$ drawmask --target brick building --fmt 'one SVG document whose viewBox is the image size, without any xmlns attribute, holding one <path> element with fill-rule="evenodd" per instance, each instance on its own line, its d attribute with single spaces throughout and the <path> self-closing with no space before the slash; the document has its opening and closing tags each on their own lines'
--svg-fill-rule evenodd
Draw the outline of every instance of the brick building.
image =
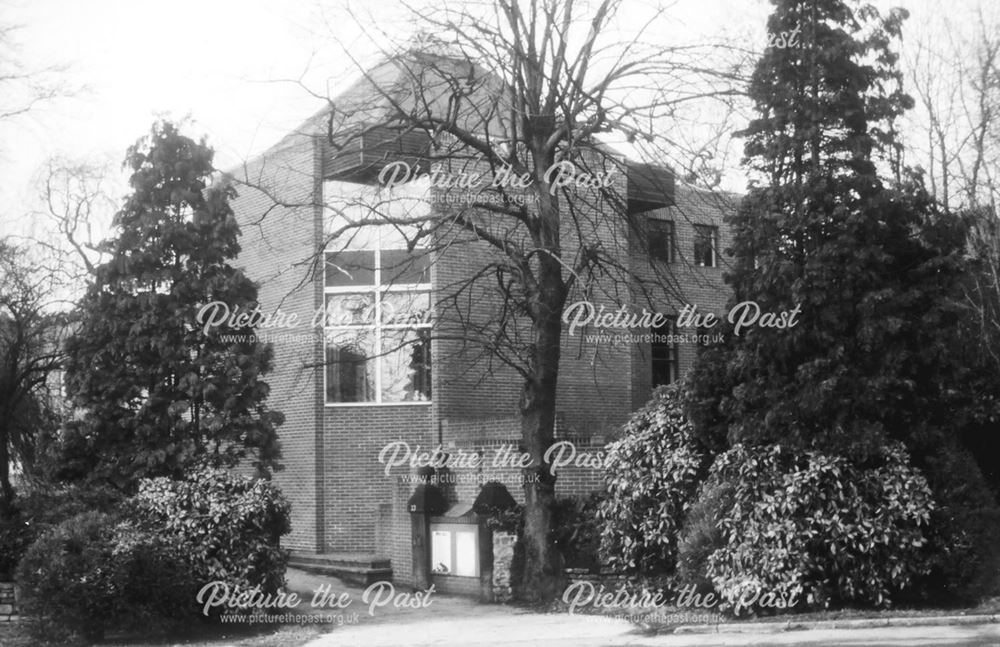
<svg viewBox="0 0 1000 647">
<path fill-rule="evenodd" d="M 302 326 L 257 331 L 275 346 L 270 405 L 287 416 L 280 432 L 284 469 L 275 477 L 293 506 L 293 529 L 285 542 L 302 564 L 312 556 L 335 572 L 371 578 L 388 574 L 401 583 L 411 580 L 411 526 L 405 503 L 413 490 L 412 469 L 405 465 L 390 469 L 378 459 L 386 446 L 403 441 L 410 449 L 442 447 L 485 454 L 519 443 L 521 376 L 504 364 L 489 361 L 475 344 L 437 333 L 449 320 L 447 308 L 466 308 L 458 315 L 489 321 L 498 305 L 486 287 L 459 306 L 453 298 L 446 305 L 441 295 L 488 263 L 491 254 L 481 242 L 466 240 L 460 245 L 437 245 L 421 254 L 386 227 L 344 235 L 343 219 L 364 218 L 366 211 L 391 209 L 395 201 L 428 216 L 454 208 L 434 190 L 400 186 L 389 193 L 377 181 L 377 172 L 395 158 L 369 133 L 342 147 L 329 144 L 329 113 L 324 111 L 237 172 L 239 195 L 233 205 L 242 228 L 240 263 L 260 287 L 261 311 L 295 315 Z M 720 252 L 729 244 L 722 218 L 728 196 L 701 191 L 674 180 L 667 171 L 617 158 L 616 189 L 628 198 L 628 214 L 595 214 L 593 229 L 576 234 L 619 240 L 622 255 L 638 280 L 656 284 L 656 268 L 672 277 L 673 286 L 655 296 L 632 294 L 618 299 L 672 316 L 687 302 L 702 311 L 721 312 L 727 297 Z M 674 380 L 692 365 L 697 344 L 673 341 L 628 343 L 586 335 L 598 332 L 592 327 L 564 336 L 558 396 L 557 438 L 572 440 L 579 452 L 598 452 L 632 410 L 646 402 L 654 385 Z M 500 480 L 519 499 L 518 470 L 510 466 L 455 483 L 449 490 L 452 501 L 471 502 L 483 480 Z M 582 494 L 600 487 L 600 470 L 569 466 L 559 471 L 558 494 Z M 387 62 L 338 98 L 334 105 L 374 97 L 370 84 L 399 85 L 398 69 Z M 396 138 L 392 150 L 419 163 L 422 143 Z M 647 236 L 639 238 L 625 222 L 631 218 Z"/>
</svg>

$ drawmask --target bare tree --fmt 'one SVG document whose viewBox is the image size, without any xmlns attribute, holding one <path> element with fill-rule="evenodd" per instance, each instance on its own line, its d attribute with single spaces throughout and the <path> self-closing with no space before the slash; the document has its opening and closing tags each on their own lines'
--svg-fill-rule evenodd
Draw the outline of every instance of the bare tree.
<svg viewBox="0 0 1000 647">
<path fill-rule="evenodd" d="M 32 214 L 36 226 L 30 237 L 33 243 L 41 252 L 39 261 L 60 285 L 79 287 L 93 274 L 102 254 L 101 241 L 108 235 L 117 205 L 112 195 L 113 177 L 108 165 L 99 162 L 71 160 L 55 157 L 48 161 L 38 175 L 39 208 Z"/>
<path fill-rule="evenodd" d="M 10 24 L 1 24 L 0 29 L 0 83 L 4 88 L 4 98 L 0 105 L 0 121 L 9 120 L 26 114 L 45 102 L 64 95 L 66 90 L 63 85 L 52 80 L 51 73 L 59 71 L 53 67 L 39 70 L 27 68 L 18 58 L 14 40 L 18 27 Z"/>
<path fill-rule="evenodd" d="M 429 8 L 402 3 L 403 19 L 421 34 L 415 39 L 385 47 L 376 66 L 351 59 L 363 78 L 337 97 L 316 92 L 329 106 L 306 130 L 321 124 L 326 132 L 328 175 L 382 187 L 366 197 L 326 196 L 325 207 L 334 213 L 305 281 L 325 271 L 348 276 L 366 269 L 360 255 L 340 254 L 329 267 L 324 260 L 324 249 L 349 250 L 377 227 L 406 242 L 393 271 L 401 275 L 425 265 L 429 255 L 442 268 L 458 254 L 478 259 L 476 271 L 450 275 L 436 286 L 434 340 L 472 365 L 499 366 L 520 376 L 521 445 L 533 460 L 525 472 L 524 568 L 519 590 L 524 597 L 549 600 L 559 593 L 563 577 L 559 557 L 550 540 L 556 484 L 545 453 L 553 443 L 565 309 L 574 297 L 611 305 L 676 303 L 685 299 L 671 265 L 654 261 L 639 264 L 631 252 L 648 241 L 647 212 L 672 204 L 673 187 L 668 165 L 674 163 L 696 175 L 710 167 L 711 143 L 724 141 L 718 132 L 697 143 L 675 134 L 688 106 L 710 98 L 727 106 L 739 97 L 744 78 L 738 64 L 725 61 L 716 47 L 661 44 L 662 33 L 651 33 L 665 18 L 665 9 L 651 9 L 626 31 L 627 5 L 617 0 L 521 2 L 502 0 L 496 3 L 443 3 Z M 388 190 L 419 175 L 429 182 L 436 209 L 409 207 L 405 196 Z M 258 175 L 236 179 L 280 203 L 279 194 Z M 374 42 L 390 42 L 374 19 L 354 17 Z M 619 139 L 643 161 L 630 161 L 606 141 Z M 703 191 L 700 198 L 724 206 L 728 197 Z"/>
<path fill-rule="evenodd" d="M 0 3 L 0 128 L 24 125 L 24 119 L 34 113 L 40 108 L 58 99 L 78 94 L 83 89 L 69 82 L 66 75 L 68 65 L 33 65 L 23 59 L 17 36 L 21 27 L 1 13 L 8 9 L 7 3 Z M 0 154 L 5 151 L 0 142 Z"/>
<path fill-rule="evenodd" d="M 912 44 L 912 54 L 904 59 L 917 102 L 910 127 L 917 134 L 908 144 L 909 161 L 924 168 L 930 188 L 944 207 L 961 216 L 967 224 L 968 273 L 960 296 L 967 307 L 962 323 L 965 332 L 954 348 L 963 354 L 972 378 L 967 392 L 975 411 L 964 440 L 981 461 L 980 465 L 998 488 L 998 480 L 989 457 L 997 451 L 995 422 L 999 413 L 996 397 L 1000 364 L 1000 212 L 997 207 L 1000 196 L 1000 70 L 1000 16 L 989 3 L 979 3 L 970 19 L 946 17 L 932 21 L 937 28 L 933 34 L 924 34 Z"/>
<path fill-rule="evenodd" d="M 52 287 L 49 275 L 35 269 L 27 252 L 7 239 L 0 239 L 0 513 L 7 510 L 14 497 L 10 468 L 13 460 L 25 467 L 31 467 L 38 434 L 53 426 L 54 416 L 51 378 L 62 364 L 61 338 L 66 329 L 64 317 L 49 310 Z"/>
<path fill-rule="evenodd" d="M 996 171 L 1000 158 L 1000 18 L 991 16 L 980 6 L 977 13 L 979 26 L 970 34 L 963 34 L 953 22 L 946 21 L 940 33 L 921 35 L 911 47 L 912 52 L 906 59 L 907 74 L 918 100 L 917 110 L 912 113 L 910 129 L 919 134 L 909 142 L 911 161 L 925 169 L 931 189 L 945 208 L 989 206 L 995 210 L 998 190 Z"/>
</svg>

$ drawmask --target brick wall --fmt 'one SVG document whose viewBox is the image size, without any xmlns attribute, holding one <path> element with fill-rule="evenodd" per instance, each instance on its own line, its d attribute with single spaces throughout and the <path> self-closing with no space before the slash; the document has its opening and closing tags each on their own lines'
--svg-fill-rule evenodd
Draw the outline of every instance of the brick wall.
<svg viewBox="0 0 1000 647">
<path fill-rule="evenodd" d="M 503 442 L 517 443 L 521 434 L 517 410 L 522 381 L 516 372 L 483 352 L 483 347 L 457 340 L 434 340 L 433 401 L 430 405 L 325 406 L 321 367 L 324 355 L 321 334 L 310 341 L 276 339 L 270 405 L 286 414 L 286 423 L 279 429 L 286 469 L 275 478 L 293 504 L 293 529 L 285 545 L 302 551 L 381 551 L 391 558 L 396 578 L 406 582 L 410 576 L 410 518 L 405 504 L 414 486 L 401 477 L 411 471 L 400 467 L 387 476 L 377 454 L 389 441 L 400 440 L 430 448 L 438 443 L 491 453 Z M 244 183 L 234 204 L 243 232 L 239 262 L 261 286 L 261 308 L 295 312 L 306 322 L 323 302 L 322 276 L 307 274 L 322 237 L 322 139 L 297 134 L 234 174 Z M 608 345 L 564 335 L 558 397 L 559 438 L 573 438 L 579 451 L 598 453 L 631 411 L 645 403 L 650 393 L 649 345 Z M 719 252 L 730 244 L 717 197 L 679 185 L 676 205 L 655 214 L 675 221 L 678 264 L 670 268 L 679 288 L 655 298 L 659 310 L 673 313 L 684 303 L 696 303 L 702 311 L 721 311 L 728 293 L 722 281 L 725 257 L 719 253 L 719 267 L 701 268 L 689 264 L 695 222 L 720 226 Z M 564 232 L 564 253 L 571 258 L 581 239 L 607 241 L 630 251 L 633 269 L 641 274 L 648 261 L 630 238 L 626 221 L 607 218 L 584 208 L 573 227 Z M 435 290 L 458 283 L 496 256 L 482 241 L 465 241 L 435 256 L 431 272 Z M 454 499 L 473 500 L 486 477 L 504 482 L 516 499 L 524 501 L 519 468 L 483 469 L 453 486 Z M 561 468 L 556 486 L 559 496 L 582 495 L 602 487 L 602 474 L 598 468 L 572 466 Z M 464 299 L 465 314 L 488 323 L 498 307 L 498 294 L 486 280 Z M 618 284 L 585 295 L 573 293 L 569 302 L 584 298 L 612 309 L 624 301 L 638 308 L 646 305 Z M 691 345 L 680 348 L 681 371 L 691 366 L 696 350 Z M 617 189 L 624 192 L 624 177 L 619 175 Z M 305 326 L 301 333 L 319 333 Z"/>
<path fill-rule="evenodd" d="M 491 480 L 503 483 L 518 502 L 524 503 L 523 481 L 521 470 L 515 465 L 519 452 L 521 421 L 518 416 L 485 420 L 441 421 L 441 444 L 445 451 L 476 453 L 482 457 L 480 466 L 473 468 L 449 467 L 449 478 L 456 482 L 446 484 L 443 488 L 451 501 L 474 501 L 483 483 Z M 582 496 L 604 488 L 603 472 L 584 458 L 603 460 L 604 444 L 602 439 L 581 437 L 569 437 L 557 431 L 557 436 L 573 444 L 571 450 L 568 444 L 563 455 L 573 462 L 557 470 L 556 491 L 558 496 Z M 502 455 L 512 456 L 509 460 L 497 459 Z"/>
<path fill-rule="evenodd" d="M 406 466 L 394 467 L 389 474 L 385 474 L 385 466 L 378 461 L 379 454 L 387 444 L 401 439 L 413 447 L 429 448 L 433 441 L 430 406 L 426 405 L 386 405 L 382 406 L 326 406 L 324 415 L 325 449 L 327 470 L 323 476 L 323 489 L 327 493 L 326 504 L 325 551 L 371 552 L 379 543 L 390 544 L 392 539 L 376 538 L 381 504 L 392 503 L 391 516 L 405 516 L 407 536 L 409 532 L 409 521 L 405 507 L 405 498 L 400 499 L 396 486 L 401 476 L 411 472 Z M 391 535 L 394 521 L 388 524 Z M 412 486 L 406 493 L 407 498 L 412 491 Z"/>
<path fill-rule="evenodd" d="M 478 279 L 470 288 L 465 282 L 489 264 L 507 260 L 488 243 L 467 235 L 450 238 L 448 247 L 435 256 L 432 275 L 438 307 L 439 332 L 450 339 L 440 339 L 435 346 L 435 415 L 442 419 L 500 418 L 517 411 L 523 380 L 519 374 L 479 344 L 449 337 L 460 337 L 465 327 L 492 329 L 504 302 L 492 275 Z M 632 379 L 633 348 L 626 345 L 617 346 L 587 342 L 580 333 L 573 337 L 563 334 L 557 401 L 563 425 L 580 433 L 608 436 L 623 422 L 636 399 Z M 593 189 L 579 189 L 575 212 L 563 218 L 561 236 L 562 255 L 570 264 L 581 248 L 581 242 L 600 241 L 605 251 L 626 257 L 629 251 L 628 222 L 622 217 L 601 212 L 609 207 L 597 201 Z M 594 286 L 586 295 L 577 287 L 567 301 L 586 300 L 614 311 L 621 302 L 629 302 L 628 281 L 616 280 Z M 501 238 L 524 238 L 523 226 L 515 230 L 510 217 L 485 213 L 478 222 L 483 228 Z M 509 333 L 517 348 L 531 339 L 527 319 Z M 627 177 L 619 170 L 613 173 L 615 190 L 624 195 Z M 488 169 L 466 165 L 462 170 L 488 175 Z M 435 207 L 449 214 L 458 207 L 439 203 Z M 455 293 L 462 286 L 461 299 L 444 298 Z M 518 356 L 505 345 L 508 356 Z M 531 242 L 520 243 L 527 250 Z"/>
<path fill-rule="evenodd" d="M 733 236 L 723 221 L 725 213 L 735 210 L 737 197 L 733 195 L 704 191 L 679 182 L 676 188 L 676 205 L 639 215 L 640 218 L 653 217 L 669 220 L 674 223 L 675 237 L 675 261 L 667 265 L 660 264 L 654 269 L 645 249 L 645 243 L 637 237 L 633 237 L 631 259 L 632 269 L 636 276 L 647 281 L 662 283 L 668 287 L 651 290 L 647 299 L 638 289 L 635 299 L 636 307 L 647 307 L 674 315 L 686 304 L 696 305 L 700 313 L 712 312 L 719 316 L 724 315 L 726 304 L 731 293 L 722 276 L 729 268 L 725 250 L 731 246 Z M 633 346 L 632 353 L 633 410 L 639 408 L 648 400 L 651 390 L 651 361 L 649 355 L 649 343 Z M 702 267 L 693 265 L 694 227 L 700 224 L 718 227 L 717 263 L 715 267 Z M 678 348 L 679 371 L 682 376 L 693 366 L 697 353 L 697 344 L 685 343 Z M 695 332 L 694 329 L 680 329 L 679 332 Z M 671 277 L 669 281 L 661 280 L 664 275 Z M 698 330 L 703 334 L 713 331 Z"/>
<path fill-rule="evenodd" d="M 232 203 L 242 230 L 240 242 L 242 249 L 237 262 L 258 285 L 261 312 L 270 313 L 279 309 L 309 323 L 319 299 L 316 283 L 308 280 L 307 269 L 316 247 L 321 224 L 317 202 L 319 156 L 315 140 L 305 136 L 291 136 L 259 158 L 231 172 L 239 195 Z M 285 414 L 285 422 L 278 430 L 282 451 L 283 470 L 276 473 L 275 480 L 292 504 L 292 531 L 284 540 L 285 547 L 313 552 L 322 542 L 322 528 L 315 522 L 322 511 L 323 492 L 318 487 L 317 477 L 323 473 L 322 435 L 318 433 L 317 417 L 321 386 L 315 366 L 321 352 L 321 342 L 312 338 L 312 328 L 300 324 L 299 329 L 273 332 L 293 334 L 301 338 L 275 337 L 272 342 L 274 353 L 272 372 L 267 378 L 271 388 L 268 406 Z"/>
</svg>

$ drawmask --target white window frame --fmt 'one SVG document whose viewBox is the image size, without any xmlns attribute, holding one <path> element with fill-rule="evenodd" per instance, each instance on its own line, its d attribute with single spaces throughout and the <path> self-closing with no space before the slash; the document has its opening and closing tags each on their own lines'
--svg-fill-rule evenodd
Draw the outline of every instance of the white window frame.
<svg viewBox="0 0 1000 647">
<path fill-rule="evenodd" d="M 431 541 L 430 561 L 432 576 L 456 577 L 473 579 L 479 577 L 481 573 L 481 568 L 479 552 L 479 529 L 477 524 L 470 524 L 439 522 L 432 522 L 430 529 L 432 537 L 434 532 L 445 532 L 449 533 L 450 559 L 452 566 L 452 572 L 444 573 L 434 571 L 433 541 Z M 471 534 L 473 538 L 474 575 L 460 575 L 454 572 L 458 562 L 458 543 L 455 536 L 460 533 Z"/>
<path fill-rule="evenodd" d="M 697 244 L 698 238 L 698 231 L 703 228 L 708 230 L 711 234 L 710 244 L 711 256 L 711 264 L 708 265 L 699 263 L 694 250 L 692 250 L 696 267 L 714 268 L 718 266 L 719 254 L 718 256 L 719 234 L 719 227 L 713 223 L 693 223 L 694 235 L 693 239 Z"/>
<path fill-rule="evenodd" d="M 333 241 L 328 242 L 323 253 L 323 278 L 324 286 L 322 303 L 324 340 L 323 349 L 323 396 L 326 407 L 418 406 L 432 405 L 433 391 L 429 399 L 397 402 L 383 402 L 382 397 L 382 370 L 380 364 L 382 357 L 382 330 L 430 330 L 433 326 L 429 323 L 383 324 L 382 319 L 382 294 L 395 292 L 415 294 L 420 293 L 432 294 L 432 282 L 402 284 L 382 285 L 382 251 L 399 251 L 393 248 L 382 248 L 382 229 L 377 229 L 376 240 L 374 247 L 360 247 L 342 250 L 331 249 Z M 375 361 L 374 400 L 361 402 L 332 402 L 327 399 L 328 376 L 327 355 L 330 333 L 345 330 L 372 331 L 374 338 L 374 356 L 366 359 Z M 327 255 L 345 251 L 373 251 L 374 276 L 372 285 L 326 286 Z M 327 325 L 327 296 L 337 294 L 371 294 L 374 298 L 374 310 L 372 323 Z M 430 373 L 433 381 L 434 352 L 432 347 Z M 358 184 L 360 188 L 372 185 Z M 377 228 L 379 223 L 373 223 Z"/>
</svg>

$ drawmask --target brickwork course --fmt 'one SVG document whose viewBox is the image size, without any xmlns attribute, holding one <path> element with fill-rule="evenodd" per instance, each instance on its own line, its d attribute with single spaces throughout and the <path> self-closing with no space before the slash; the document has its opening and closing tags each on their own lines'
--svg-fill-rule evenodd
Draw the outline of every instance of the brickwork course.
<svg viewBox="0 0 1000 647">
<path fill-rule="evenodd" d="M 324 390 L 324 330 L 303 324 L 293 331 L 268 331 L 274 352 L 269 405 L 287 416 L 279 431 L 283 457 L 275 479 L 292 504 L 292 531 L 284 540 L 285 547 L 304 553 L 359 552 L 389 557 L 396 581 L 407 582 L 411 579 L 411 524 L 405 503 L 412 492 L 414 470 L 402 465 L 388 471 L 377 459 L 388 443 L 404 440 L 411 448 L 477 451 L 488 459 L 505 446 L 517 448 L 521 433 L 518 403 L 523 378 L 502 363 L 484 359 L 480 350 L 456 340 L 436 339 L 432 342 L 431 402 L 327 405 Z M 260 287 L 260 310 L 297 314 L 300 322 L 309 322 L 324 305 L 324 225 L 323 190 L 331 165 L 324 118 L 315 117 L 251 162 L 231 172 L 239 196 L 232 203 L 242 230 L 239 264 Z M 600 456 L 629 414 L 650 398 L 652 374 L 649 344 L 587 340 L 584 332 L 564 336 L 558 389 L 557 440 L 568 440 L 579 453 Z M 722 219 L 735 197 L 699 190 L 677 181 L 673 204 L 641 215 L 674 223 L 674 261 L 668 269 L 675 283 L 652 303 L 635 299 L 633 309 L 654 308 L 669 316 L 686 304 L 696 304 L 700 311 L 722 314 L 729 294 L 723 281 L 724 251 L 730 240 Z M 493 253 L 484 242 L 451 246 L 447 253 L 434 252 L 431 261 L 432 302 L 450 286 L 478 271 Z M 621 250 L 636 276 L 655 284 L 646 250 L 617 214 L 590 213 L 591 230 L 568 234 L 565 249 L 572 249 L 574 234 L 626 241 Z M 520 470 L 515 467 L 493 468 L 486 466 L 450 487 L 449 496 L 456 501 L 473 501 L 483 479 L 503 481 L 517 501 L 523 501 Z M 572 464 L 560 470 L 556 488 L 560 496 L 582 495 L 602 487 L 601 470 Z M 697 267 L 693 262 L 696 224 L 718 228 L 715 267 Z M 488 289 L 474 298 L 464 316 L 489 319 L 498 303 Z M 695 358 L 696 344 L 678 345 L 678 373 L 688 370 Z M 592 295 L 591 300 L 615 309 L 611 299 Z M 618 175 L 619 190 L 626 191 L 624 174 Z M 433 209 L 453 208 L 435 201 Z"/>
</svg>

